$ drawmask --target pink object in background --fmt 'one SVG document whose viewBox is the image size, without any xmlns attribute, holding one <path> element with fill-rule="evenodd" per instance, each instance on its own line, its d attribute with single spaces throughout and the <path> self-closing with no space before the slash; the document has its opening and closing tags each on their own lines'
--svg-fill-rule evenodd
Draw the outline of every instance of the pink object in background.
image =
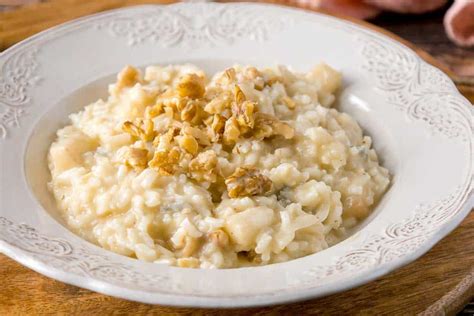
<svg viewBox="0 0 474 316">
<path fill-rule="evenodd" d="M 313 8 L 322 9 L 332 13 L 342 14 L 362 19 L 366 19 L 374 17 L 383 10 L 392 11 L 402 13 L 422 13 L 435 10 L 441 7 L 447 3 L 447 0 L 296 0 L 297 3 L 304 6 Z"/>
<path fill-rule="evenodd" d="M 435 10 L 441 7 L 447 3 L 447 0 L 365 0 L 366 3 L 376 6 L 381 9 L 391 11 L 402 13 L 423 13 Z"/>
<path fill-rule="evenodd" d="M 444 24 L 448 37 L 452 40 L 457 44 L 461 46 L 474 46 L 474 0 L 456 0 L 454 4 L 450 8 L 447 12 L 444 18 Z"/>
<path fill-rule="evenodd" d="M 290 0 L 300 6 L 315 9 L 321 9 L 331 13 L 346 15 L 361 19 L 368 19 L 376 16 L 383 10 L 414 14 L 427 12 L 435 10 L 446 4 L 448 0 Z M 474 46 L 474 0 L 456 0 L 455 2 L 447 12 L 444 19 L 444 23 L 447 35 L 456 44 L 462 46 Z"/>
</svg>

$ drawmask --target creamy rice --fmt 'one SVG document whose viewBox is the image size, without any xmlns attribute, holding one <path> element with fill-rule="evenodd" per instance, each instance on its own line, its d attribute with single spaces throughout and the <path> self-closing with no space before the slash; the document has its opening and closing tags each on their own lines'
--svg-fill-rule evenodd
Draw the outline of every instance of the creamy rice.
<svg viewBox="0 0 474 316">
<path fill-rule="evenodd" d="M 52 179 L 49 185 L 70 228 L 88 240 L 117 253 L 152 262 L 164 262 L 182 267 L 227 268 L 282 262 L 320 251 L 344 238 L 347 230 L 368 215 L 385 191 L 390 181 L 388 171 L 380 165 L 370 137 L 364 136 L 357 122 L 348 115 L 331 108 L 341 83 L 341 75 L 324 63 L 307 73 L 295 73 L 282 66 L 270 69 L 235 66 L 208 79 L 204 73 L 193 65 L 147 67 L 143 75 L 133 67 L 126 67 L 118 76 L 117 82 L 109 87 L 109 98 L 86 106 L 83 111 L 70 115 L 72 124 L 58 131 L 49 153 L 49 163 Z"/>
</svg>

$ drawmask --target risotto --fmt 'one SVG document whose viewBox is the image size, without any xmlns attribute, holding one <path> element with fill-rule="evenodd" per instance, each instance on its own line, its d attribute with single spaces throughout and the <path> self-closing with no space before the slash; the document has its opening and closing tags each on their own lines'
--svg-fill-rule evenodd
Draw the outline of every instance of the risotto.
<svg viewBox="0 0 474 316">
<path fill-rule="evenodd" d="M 208 78 L 203 71 L 191 65 L 147 67 L 143 73 L 128 65 L 118 75 L 116 83 L 109 86 L 109 98 L 86 106 L 83 111 L 70 115 L 71 124 L 57 131 L 57 140 L 50 146 L 48 161 L 52 177 L 49 186 L 69 227 L 84 238 L 114 252 L 147 261 L 193 268 L 228 268 L 259 265 L 285 261 L 321 251 L 344 238 L 347 230 L 369 214 L 390 183 L 388 171 L 380 165 L 370 137 L 364 135 L 356 121 L 348 115 L 331 108 L 341 83 L 341 75 L 329 66 L 321 63 L 308 73 L 296 73 L 282 66 L 268 69 L 235 66 Z"/>
</svg>

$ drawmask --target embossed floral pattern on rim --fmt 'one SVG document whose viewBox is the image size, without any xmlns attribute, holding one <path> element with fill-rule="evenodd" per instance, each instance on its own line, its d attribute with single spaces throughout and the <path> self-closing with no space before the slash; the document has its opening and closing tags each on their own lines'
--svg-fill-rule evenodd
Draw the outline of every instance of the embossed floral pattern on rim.
<svg viewBox="0 0 474 316">
<path fill-rule="evenodd" d="M 364 69 L 378 80 L 377 88 L 386 96 L 388 102 L 412 120 L 421 122 L 426 129 L 447 139 L 465 144 L 472 161 L 473 141 L 472 110 L 465 99 L 461 97 L 452 83 L 442 72 L 428 65 L 407 48 L 371 31 L 337 19 L 290 9 L 273 9 L 264 14 L 258 14 L 264 7 L 256 5 L 182 4 L 163 7 L 148 7 L 136 18 L 131 9 L 117 10 L 72 22 L 35 36 L 0 55 L 0 72 L 12 74 L 0 81 L 0 107 L 5 110 L 0 118 L 0 135 L 6 137 L 11 124 L 19 126 L 21 117 L 32 103 L 30 92 L 41 80 L 35 58 L 36 50 L 27 47 L 33 43 L 38 47 L 56 38 L 92 25 L 131 46 L 138 46 L 148 42 L 164 46 L 198 47 L 202 45 L 227 45 L 243 40 L 266 41 L 272 34 L 297 20 L 312 21 L 320 20 L 342 30 L 355 33 L 363 43 Z M 334 264 L 315 266 L 306 269 L 284 289 L 263 291 L 257 295 L 241 293 L 235 296 L 200 294 L 179 294 L 183 290 L 171 277 L 161 274 L 148 275 L 136 270 L 128 261 L 114 262 L 116 257 L 95 247 L 85 246 L 77 241 L 50 236 L 29 225 L 17 223 L 2 215 L 8 213 L 0 208 L 0 247 L 5 253 L 37 271 L 66 282 L 122 297 L 153 303 L 204 306 L 243 306 L 276 303 L 323 295 L 365 283 L 420 256 L 457 225 L 468 212 L 472 189 L 472 167 L 471 163 L 462 182 L 444 198 L 421 204 L 404 220 L 387 226 L 383 233 L 370 234 L 355 248 L 347 247 L 346 253 L 335 259 Z M 253 14 L 254 21 L 250 24 L 240 21 L 243 15 Z M 140 37 L 140 31 L 145 25 L 152 31 L 145 37 Z M 207 19 L 189 20 L 190 14 Z M 326 289 L 321 289 L 320 282 L 327 284 Z M 331 282 L 335 278 L 340 278 L 339 283 Z M 168 33 L 178 36 L 160 36 Z M 341 280 L 351 281 L 342 285 Z"/>
</svg>

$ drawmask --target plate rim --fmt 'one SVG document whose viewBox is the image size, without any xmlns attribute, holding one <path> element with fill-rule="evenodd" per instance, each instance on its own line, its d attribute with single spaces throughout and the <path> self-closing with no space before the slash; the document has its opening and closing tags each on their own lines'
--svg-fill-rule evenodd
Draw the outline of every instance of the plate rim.
<svg viewBox="0 0 474 316">
<path fill-rule="evenodd" d="M 147 294 L 139 299 L 134 294 L 140 291 L 126 289 L 118 287 L 105 281 L 93 280 L 85 276 L 73 275 L 50 266 L 30 256 L 23 250 L 0 239 L 0 251 L 16 261 L 42 274 L 65 283 L 74 285 L 101 293 L 126 299 L 139 301 L 154 304 L 158 304 L 154 296 L 160 296 L 160 304 L 177 306 L 212 307 L 235 307 L 256 306 L 285 303 L 323 296 L 358 286 L 374 280 L 387 273 L 416 260 L 423 255 L 457 226 L 468 214 L 474 203 L 472 193 L 473 187 L 471 174 L 471 184 L 467 186 L 467 197 L 464 204 L 459 206 L 459 211 L 432 236 L 413 252 L 396 260 L 384 263 L 366 271 L 351 282 L 343 286 L 335 286 L 331 289 L 322 292 L 317 288 L 312 288 L 296 290 L 292 293 L 284 293 L 282 297 L 278 295 L 258 295 L 258 299 L 246 302 L 236 301 L 230 297 L 225 299 L 223 304 L 223 297 L 200 297 L 184 295 L 170 295 L 166 293 L 157 293 L 151 296 L 149 302 Z M 142 5 L 116 9 L 94 14 L 70 21 L 41 32 L 11 47 L 0 54 L 0 60 L 20 47 L 29 43 L 34 40 L 53 33 L 67 26 L 78 26 L 97 17 L 143 7 L 160 7 L 164 5 Z M 384 34 L 378 34 L 364 26 L 358 25 L 353 22 L 330 16 L 330 18 L 350 24 L 354 27 L 368 31 L 384 38 L 389 38 Z M 325 14 L 308 12 L 303 10 L 274 5 L 285 10 L 302 12 L 327 17 Z M 420 63 L 438 69 L 429 64 L 415 53 Z M 397 43 L 413 53 L 415 51 L 403 43 Z M 240 5 L 263 6 L 266 5 L 245 3 Z M 457 90 L 452 92 L 464 98 Z M 167 6 L 175 6 L 184 4 L 172 4 Z M 217 4 L 221 6 L 230 4 Z M 113 288 L 109 292 L 108 288 Z"/>
</svg>

